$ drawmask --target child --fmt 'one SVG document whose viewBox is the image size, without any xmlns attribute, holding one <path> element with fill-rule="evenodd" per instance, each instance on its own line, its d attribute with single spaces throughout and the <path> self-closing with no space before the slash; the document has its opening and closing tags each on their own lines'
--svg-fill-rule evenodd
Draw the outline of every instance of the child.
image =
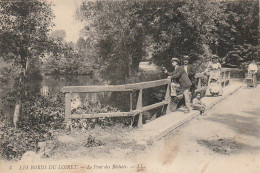
<svg viewBox="0 0 260 173">
<path fill-rule="evenodd" d="M 206 107 L 205 103 L 202 102 L 201 98 L 201 94 L 202 93 L 198 92 L 197 91 L 196 96 L 193 100 L 192 103 L 193 109 L 201 111 L 200 112 L 200 114 L 203 114 L 205 110 L 205 105 Z"/>
</svg>

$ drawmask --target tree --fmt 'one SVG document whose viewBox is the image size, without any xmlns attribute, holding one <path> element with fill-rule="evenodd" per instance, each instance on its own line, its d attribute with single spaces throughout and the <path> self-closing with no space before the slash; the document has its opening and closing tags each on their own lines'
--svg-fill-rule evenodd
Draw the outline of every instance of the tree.
<svg viewBox="0 0 260 173">
<path fill-rule="evenodd" d="M 85 40 L 81 37 L 80 37 L 77 42 L 76 44 L 79 51 L 80 50 L 85 49 L 86 48 L 86 44 Z"/>
<path fill-rule="evenodd" d="M 10 62 L 19 69 L 19 76 L 17 76 L 16 89 L 12 95 L 15 99 L 16 103 L 14 115 L 15 127 L 17 124 L 17 120 L 20 115 L 20 111 L 23 111 L 22 103 L 29 98 L 33 98 L 33 94 L 30 89 L 34 86 L 28 85 L 33 79 L 31 75 L 35 75 L 33 72 L 37 71 L 37 63 L 39 63 L 39 57 L 43 57 L 45 52 L 53 47 L 53 42 L 49 39 L 48 34 L 51 28 L 53 15 L 50 4 L 45 1 L 39 0 L 29 1 L 21 0 L 19 1 L 2 1 L 0 4 L 0 55 L 6 62 Z"/>
<path fill-rule="evenodd" d="M 260 3 L 257 1 L 247 1 L 243 2 L 237 1 L 239 2 L 227 2 L 223 3 L 224 7 L 224 11 L 226 15 L 226 22 L 229 24 L 228 27 L 223 28 L 221 25 L 218 25 L 219 31 L 218 36 L 219 44 L 217 48 L 224 58 L 223 59 L 223 63 L 229 65 L 233 65 L 238 66 L 241 64 L 251 60 L 257 57 L 259 47 L 258 46 L 258 40 L 259 36 L 258 33 L 259 21 L 259 17 L 258 13 L 259 9 L 258 4 Z"/>
<path fill-rule="evenodd" d="M 81 5 L 80 11 L 78 16 L 81 20 L 85 20 L 89 22 L 88 26 L 86 26 L 82 33 L 87 39 L 86 40 L 87 47 L 91 47 L 95 50 L 96 56 L 95 62 L 99 65 L 104 78 L 108 78 L 112 80 L 113 83 L 124 83 L 129 77 L 132 73 L 136 72 L 139 66 L 139 62 L 144 58 L 145 54 L 145 48 L 143 45 L 145 38 L 142 28 L 134 23 L 137 18 L 138 18 L 135 12 L 139 7 L 137 6 L 138 2 L 136 1 L 131 2 L 129 1 L 124 1 L 124 3 L 117 1 L 84 1 Z"/>
<path fill-rule="evenodd" d="M 155 51 L 153 57 L 153 59 L 157 65 L 167 65 L 167 64 L 172 56 L 182 57 L 184 55 L 190 54 L 192 62 L 201 58 L 205 59 L 210 58 L 212 54 L 218 54 L 223 64 L 230 64 L 237 65 L 256 56 L 258 33 L 258 27 L 259 23 L 258 16 L 258 1 L 238 1 L 218 2 L 207 0 L 198 0 L 196 1 L 182 1 L 178 2 L 168 1 L 164 1 L 161 3 L 155 2 L 154 5 L 146 5 L 142 14 L 146 14 L 146 30 L 150 30 L 154 44 Z M 239 56 L 230 56 L 234 50 L 238 50 L 243 54 L 239 53 Z"/>
<path fill-rule="evenodd" d="M 217 29 L 214 24 L 216 18 L 223 13 L 218 3 L 213 2 L 200 0 L 201 1 L 130 1 L 123 2 L 113 1 L 92 2 L 86 1 L 82 3 L 79 16 L 80 20 L 88 20 L 89 24 L 85 28 L 83 33 L 87 37 L 92 39 L 95 44 L 94 47 L 98 56 L 98 62 L 103 70 L 104 74 L 109 74 L 112 79 L 121 78 L 121 82 L 125 82 L 130 75 L 138 71 L 139 62 L 148 55 L 147 50 L 153 50 L 152 57 L 153 62 L 160 66 L 169 66 L 169 61 L 172 56 L 182 57 L 184 55 L 191 55 L 193 60 L 200 59 L 199 55 L 202 55 L 208 52 L 208 57 L 213 53 L 209 46 L 217 41 L 215 32 Z"/>
</svg>

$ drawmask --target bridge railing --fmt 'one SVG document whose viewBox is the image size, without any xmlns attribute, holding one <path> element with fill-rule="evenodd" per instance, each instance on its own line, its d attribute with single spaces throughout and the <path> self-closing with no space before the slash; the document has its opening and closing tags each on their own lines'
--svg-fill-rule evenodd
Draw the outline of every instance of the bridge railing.
<svg viewBox="0 0 260 173">
<path fill-rule="evenodd" d="M 167 105 L 166 114 L 171 112 L 170 107 L 171 102 L 170 93 L 170 89 L 171 79 L 169 78 L 160 80 L 145 82 L 130 84 L 121 85 L 87 86 L 67 86 L 63 87 L 61 91 L 65 94 L 65 121 L 68 121 L 69 119 L 88 118 L 114 117 L 119 117 L 134 116 L 139 115 L 137 127 L 142 127 L 143 116 L 143 112 L 165 105 Z M 72 93 L 99 93 L 102 92 L 130 92 L 130 108 L 129 112 L 111 112 L 107 113 L 85 114 L 71 114 L 71 97 Z M 143 90 L 146 89 L 165 85 L 167 86 L 164 100 L 158 103 L 146 106 L 143 106 Z M 230 69 L 223 69 L 221 73 L 223 86 L 225 86 L 229 83 L 230 77 Z M 196 92 L 201 92 L 206 90 L 206 86 L 202 86 L 202 79 L 205 75 L 201 73 L 197 73 L 195 78 L 198 78 L 198 83 Z M 139 92 L 135 110 L 133 110 L 133 92 L 139 90 Z M 182 94 L 176 97 L 182 97 Z"/>
<path fill-rule="evenodd" d="M 222 85 L 224 87 L 229 84 L 230 80 L 231 72 L 233 69 L 229 68 L 224 68 L 226 69 L 222 69 L 221 73 L 221 77 L 222 81 L 221 79 Z"/>
<path fill-rule="evenodd" d="M 171 80 L 169 79 L 161 79 L 163 80 L 158 80 L 154 81 L 137 83 L 132 84 L 120 85 L 97 86 L 66 86 L 62 88 L 62 92 L 65 93 L 65 121 L 68 121 L 69 119 L 86 118 L 90 118 L 111 117 L 134 116 L 139 114 L 138 124 L 138 128 L 142 126 L 142 113 L 149 110 L 156 108 L 160 106 L 167 105 L 167 109 L 166 113 L 170 113 L 169 103 L 170 105 L 170 86 Z M 98 93 L 100 92 L 130 92 L 130 108 L 129 112 L 117 112 L 105 113 L 87 114 L 75 115 L 71 115 L 71 94 L 74 93 Z M 164 86 L 162 85 L 167 85 L 167 87 L 165 95 L 165 99 L 161 102 L 146 106 L 143 107 L 143 103 L 142 99 L 143 93 L 143 89 L 151 88 L 159 86 Z M 139 90 L 139 91 L 136 108 L 137 109 L 133 110 L 133 91 L 137 91 L 135 90 Z"/>
<path fill-rule="evenodd" d="M 230 76 L 231 72 L 233 69 L 231 68 L 223 68 L 221 71 L 221 80 L 222 86 L 226 86 L 228 84 L 230 80 Z M 202 86 L 202 82 L 201 82 L 203 77 L 205 76 L 204 73 L 196 73 L 195 77 L 198 78 L 197 92 L 198 91 L 200 90 L 198 89 L 202 90 L 206 88 L 205 86 Z"/>
</svg>

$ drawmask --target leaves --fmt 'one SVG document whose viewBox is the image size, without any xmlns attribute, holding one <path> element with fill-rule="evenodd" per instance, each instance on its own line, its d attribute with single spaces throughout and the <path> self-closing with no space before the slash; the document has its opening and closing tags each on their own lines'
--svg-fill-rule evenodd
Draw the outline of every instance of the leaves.
<svg viewBox="0 0 260 173">
<path fill-rule="evenodd" d="M 32 56 L 37 56 L 42 55 L 48 46 L 48 37 L 47 35 L 50 30 L 51 22 L 53 15 L 49 4 L 43 1 L 38 0 L 36 1 L 7 1 L 1 2 L 0 7 L 0 21 L 1 25 L 0 36 L 0 55 L 6 58 L 11 58 L 8 54 L 12 53 L 17 56 L 13 57 L 19 61 L 23 66 L 26 58 L 32 58 Z M 34 52 L 29 51 L 33 49 L 38 50 Z"/>
<path fill-rule="evenodd" d="M 23 154 L 27 151 L 37 151 L 37 142 L 42 141 L 49 139 L 49 135 L 48 137 L 44 137 L 38 130 L 31 127 L 25 127 L 21 129 L 16 129 L 12 127 L 5 125 L 6 126 L 1 126 L 0 128 L 3 133 L 1 134 L 0 149 L 1 147 L 0 153 L 2 158 L 8 160 L 17 160 L 21 158 Z"/>
<path fill-rule="evenodd" d="M 152 58 L 153 62 L 160 66 L 165 66 L 169 68 L 169 61 L 171 57 L 175 56 L 180 58 L 184 55 L 191 55 L 191 61 L 210 58 L 212 54 L 216 54 L 223 58 L 223 64 L 228 53 L 233 50 L 238 45 L 248 44 L 257 45 L 257 16 L 258 3 L 255 1 L 239 2 L 221 2 L 197 0 L 198 1 L 127 1 L 123 3 L 118 1 L 99 1 L 97 2 L 83 1 L 78 16 L 79 20 L 88 21 L 88 24 L 82 32 L 87 39 L 92 41 L 87 42 L 95 52 L 97 61 L 103 74 L 110 72 L 108 78 L 124 83 L 130 75 L 136 73 L 140 61 L 146 58 Z M 228 63 L 236 64 L 242 61 L 249 60 L 240 54 L 236 61 L 231 59 Z"/>
</svg>

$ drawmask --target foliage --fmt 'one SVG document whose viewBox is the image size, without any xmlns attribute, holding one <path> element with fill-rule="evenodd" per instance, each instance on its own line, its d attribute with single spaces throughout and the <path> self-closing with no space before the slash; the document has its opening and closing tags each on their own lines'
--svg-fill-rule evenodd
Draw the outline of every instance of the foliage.
<svg viewBox="0 0 260 173">
<path fill-rule="evenodd" d="M 48 33 L 50 30 L 50 26 L 52 26 L 51 19 L 52 21 L 53 16 L 50 5 L 44 1 L 38 0 L 34 1 L 5 1 L 1 2 L 0 7 L 0 56 L 4 58 L 5 61 L 14 60 L 14 62 L 22 66 L 22 68 L 26 69 L 29 61 L 36 58 L 40 56 L 44 56 L 45 51 L 52 45 L 48 37 Z"/>
<path fill-rule="evenodd" d="M 27 101 L 28 102 L 34 103 L 37 99 L 38 94 L 39 96 L 41 85 L 42 77 L 38 68 L 37 67 L 39 63 L 39 62 L 36 61 L 32 62 L 32 60 L 28 66 L 29 67 L 26 75 L 22 74 L 24 73 L 17 74 L 17 68 L 12 69 L 12 66 L 8 67 L 5 70 L 4 68 L 2 74 L 3 74 L 7 71 L 10 73 L 6 75 L 7 76 L 3 75 L 2 80 L 5 80 L 5 83 L 6 87 L 4 88 L 8 87 L 5 91 L 4 96 L 1 97 L 1 101 L 2 101 L 11 105 L 11 106 L 15 104 L 18 99 L 22 104 L 21 113 L 25 113 L 28 108 L 32 105 L 26 105 Z M 23 114 L 23 116 L 28 116 L 25 114 Z"/>
<path fill-rule="evenodd" d="M 136 2 L 126 1 L 123 3 L 119 1 L 85 1 L 81 4 L 81 8 L 79 16 L 80 19 L 89 21 L 89 25 L 85 27 L 85 28 L 82 32 L 87 38 L 86 43 L 88 46 L 94 48 L 96 55 L 93 57 L 95 62 L 99 65 L 99 68 L 104 78 L 111 79 L 113 84 L 120 83 L 124 83 L 126 79 L 130 77 L 132 73 L 135 73 L 138 69 L 139 63 L 143 58 L 145 54 L 144 47 L 144 42 L 145 38 L 142 31 L 142 28 L 135 24 L 134 21 L 138 18 L 133 11 L 139 8 L 134 6 Z"/>
<path fill-rule="evenodd" d="M 87 129 L 94 128 L 96 124 L 97 125 L 102 126 L 100 127 L 112 126 L 118 123 L 121 123 L 125 125 L 129 125 L 132 123 L 128 120 L 131 120 L 131 118 L 119 117 L 112 117 L 110 118 L 103 118 L 85 119 L 80 119 L 72 120 L 72 122 L 71 126 L 74 128 L 83 128 Z M 82 104 L 72 109 L 72 114 L 80 115 L 81 114 L 92 114 L 103 113 L 116 112 L 120 112 L 120 110 L 110 105 L 106 105 L 105 103 L 101 104 L 100 102 L 94 102 L 90 100 L 86 99 L 87 100 L 84 100 Z"/>
<path fill-rule="evenodd" d="M 85 106 L 79 106 L 76 108 L 72 110 L 72 115 L 73 113 L 78 114 L 92 114 L 101 113 L 114 112 L 118 112 L 119 110 L 108 105 L 106 106 L 100 104 L 102 103 L 98 102 L 94 103 L 93 101 L 88 101 L 83 105 Z"/>
<path fill-rule="evenodd" d="M 41 69 L 43 73 L 48 75 L 51 74 L 63 74 L 88 75 L 92 75 L 94 71 L 95 67 L 95 63 L 89 57 L 88 50 L 87 52 L 85 42 L 83 38 L 79 38 L 79 39 L 75 45 L 73 42 L 68 42 L 64 41 L 64 37 L 67 35 L 61 31 L 63 30 L 58 30 L 51 33 L 51 34 L 54 40 L 55 45 L 53 49 L 56 49 L 50 53 L 45 57 L 41 59 L 43 63 Z"/>
<path fill-rule="evenodd" d="M 25 105 L 27 109 L 25 109 L 23 113 L 27 116 L 23 117 L 26 120 L 19 122 L 24 124 L 20 124 L 21 127 L 25 124 L 29 126 L 37 126 L 41 128 L 58 129 L 63 128 L 62 124 L 64 120 L 64 108 L 63 98 L 62 100 L 63 95 L 58 95 L 56 96 L 50 96 L 46 98 L 41 96 L 35 96 L 38 98 L 35 98 L 35 102 L 28 101 L 24 102 L 24 107 Z"/>
<path fill-rule="evenodd" d="M 237 66 L 241 64 L 251 60 L 257 58 L 258 42 L 258 33 L 259 17 L 258 13 L 259 9 L 258 5 L 259 1 L 235 1 L 233 2 L 227 2 L 223 3 L 223 8 L 225 16 L 226 26 L 220 23 L 216 22 L 216 25 L 218 29 L 218 46 L 216 51 L 223 57 L 223 64 L 231 65 L 235 65 Z"/>
<path fill-rule="evenodd" d="M 37 151 L 37 143 L 43 141 L 50 139 L 51 135 L 47 133 L 40 133 L 38 128 L 36 127 L 31 127 L 27 126 L 22 128 L 23 129 L 17 129 L 13 127 L 5 122 L 4 121 L 5 125 L 0 127 L 1 128 L 0 132 L 1 136 L 0 147 L 1 148 L 0 153 L 2 158 L 8 160 L 16 160 L 21 158 L 23 154 L 27 151 Z"/>
<path fill-rule="evenodd" d="M 257 56 L 258 47 L 257 46 L 253 46 L 250 44 L 243 44 L 245 45 L 240 45 L 234 46 L 234 48 L 233 50 L 228 52 L 226 56 L 223 60 L 224 60 L 225 65 L 229 65 L 232 64 L 237 66 L 235 67 L 242 67 L 243 70 L 244 68 L 243 64 L 246 63 L 247 63 L 253 59 L 255 59 Z"/>
<path fill-rule="evenodd" d="M 2 158 L 9 160 L 16 159 L 20 159 L 23 154 L 27 151 L 37 151 L 38 149 L 37 143 L 47 140 L 52 139 L 53 134 L 56 130 L 61 129 L 65 127 L 63 123 L 64 119 L 64 112 L 62 99 L 60 94 L 57 96 L 49 96 L 49 98 L 45 98 L 40 96 L 34 99 L 35 102 L 26 101 L 23 105 L 28 109 L 24 109 L 24 114 L 27 116 L 21 117 L 25 120 L 19 122 L 19 128 L 14 128 L 12 124 L 8 123 L 7 119 L 1 119 L 0 132 L 1 130 L 1 139 L 0 143 L 1 147 L 1 151 L 0 151 Z"/>
<path fill-rule="evenodd" d="M 89 62 L 86 58 L 79 54 L 77 50 L 68 43 L 64 42 L 59 43 L 61 49 L 57 55 L 50 54 L 49 56 L 44 59 L 43 58 L 43 63 L 42 70 L 44 74 L 81 74 L 79 75 L 86 74 L 92 74 L 93 72 L 93 64 Z"/>
<path fill-rule="evenodd" d="M 137 72 L 139 63 L 143 59 L 151 57 L 153 62 L 160 66 L 165 66 L 170 69 L 170 59 L 174 56 L 180 58 L 184 55 L 190 55 L 192 63 L 199 60 L 204 66 L 213 53 L 219 55 L 222 63 L 230 66 L 239 64 L 248 61 L 256 56 L 258 28 L 258 1 L 219 1 L 219 2 L 207 0 L 185 1 L 124 1 L 124 4 L 120 1 L 84 1 L 78 13 L 78 18 L 88 22 L 82 32 L 85 37 L 86 45 L 90 45 L 97 55 L 93 57 L 100 66 L 101 72 L 114 83 L 125 83 L 131 75 Z M 234 54 L 237 48 L 244 53 Z"/>
<path fill-rule="evenodd" d="M 169 67 L 169 61 L 171 57 L 175 56 L 180 58 L 184 55 L 190 55 L 192 62 L 196 60 L 205 60 L 213 54 L 218 54 L 222 60 L 225 56 L 226 61 L 223 61 L 224 64 L 229 63 L 237 65 L 242 61 L 226 58 L 228 52 L 241 45 L 253 56 L 255 51 L 251 51 L 244 43 L 251 44 L 256 47 L 257 43 L 257 25 L 258 21 L 256 17 L 258 10 L 257 1 L 241 2 L 242 1 L 234 2 L 195 1 L 179 2 L 173 2 L 165 1 L 163 4 L 155 3 L 154 7 L 147 5 L 146 7 L 151 9 L 154 14 L 150 19 L 147 27 L 151 29 L 152 41 L 153 39 L 155 44 L 153 58 L 156 64 L 160 65 L 162 64 Z M 235 59 L 242 59 L 243 62 L 248 60 L 247 56 L 241 55 Z M 150 13 L 143 13 L 145 14 L 150 15 Z"/>
<path fill-rule="evenodd" d="M 25 112 L 27 108 L 23 103 L 27 101 L 34 102 L 35 97 L 35 93 L 39 92 L 41 77 L 38 67 L 40 66 L 40 57 L 44 57 L 45 53 L 53 48 L 57 47 L 55 43 L 50 39 L 48 35 L 52 25 L 53 14 L 51 8 L 51 4 L 41 0 L 27 1 L 21 0 L 23 1 L 4 1 L 0 3 L 0 55 L 4 61 L 11 64 L 17 70 L 12 74 L 17 74 L 14 76 L 15 84 L 13 90 L 7 96 L 9 100 L 13 100 L 18 107 L 21 108 L 21 112 Z"/>
<path fill-rule="evenodd" d="M 53 31 L 50 35 L 50 37 L 51 37 L 56 40 L 60 41 L 64 41 L 64 39 L 66 36 L 66 31 L 64 30 L 57 30 Z"/>
</svg>

